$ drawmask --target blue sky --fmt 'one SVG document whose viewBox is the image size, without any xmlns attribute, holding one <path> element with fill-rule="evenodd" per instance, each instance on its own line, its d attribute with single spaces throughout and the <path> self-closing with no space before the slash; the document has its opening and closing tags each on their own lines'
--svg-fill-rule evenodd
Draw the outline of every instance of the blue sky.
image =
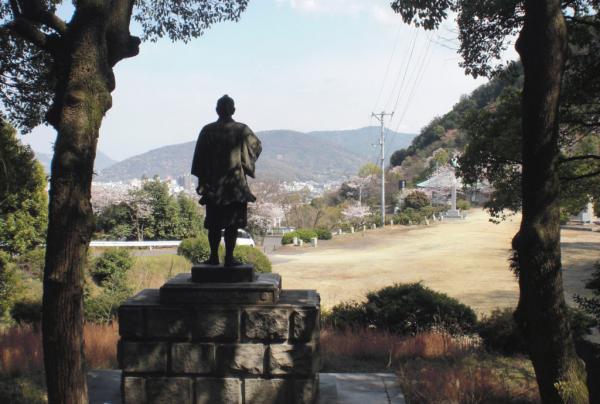
<svg viewBox="0 0 600 404">
<path fill-rule="evenodd" d="M 456 36 L 451 22 L 433 34 L 404 25 L 389 7 L 389 0 L 251 0 L 239 23 L 223 23 L 215 26 L 202 37 L 187 44 L 162 40 L 156 43 L 143 43 L 139 56 L 121 62 L 115 69 L 117 87 L 113 94 L 113 105 L 102 125 L 99 149 L 119 160 L 160 146 L 194 140 L 202 125 L 215 120 L 214 106 L 217 99 L 226 93 L 235 98 L 237 110 L 235 119 L 246 123 L 256 131 L 272 129 L 291 129 L 300 131 L 348 129 L 377 124 L 370 112 L 396 109 L 396 114 L 388 127 L 403 132 L 417 132 L 435 116 L 447 112 L 462 94 L 467 94 L 486 80 L 467 77 L 458 65 L 459 57 L 451 48 L 457 41 L 447 41 Z M 39 151 L 50 152 L 54 134 L 50 128 L 40 127 L 24 139 Z"/>
</svg>

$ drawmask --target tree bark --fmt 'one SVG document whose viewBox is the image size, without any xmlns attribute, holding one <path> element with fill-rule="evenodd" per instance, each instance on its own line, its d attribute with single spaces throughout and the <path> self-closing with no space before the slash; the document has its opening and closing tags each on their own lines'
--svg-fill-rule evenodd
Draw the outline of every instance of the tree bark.
<svg viewBox="0 0 600 404">
<path fill-rule="evenodd" d="M 523 92 L 523 169 L 522 174 L 523 212 L 520 230 L 513 240 L 513 246 L 517 252 L 519 275 L 520 297 L 515 317 L 528 340 L 529 350 L 543 403 L 588 403 L 588 397 L 584 365 L 577 357 L 570 329 L 562 283 L 559 216 L 559 199 L 560 187 L 557 173 L 559 153 L 558 138 L 558 109 L 561 85 L 567 53 L 567 36 L 566 25 L 559 0 L 525 0 L 525 21 L 516 46 L 523 64 L 525 77 Z"/>
<path fill-rule="evenodd" d="M 97 141 L 103 116 L 111 106 L 111 93 L 114 88 L 114 79 L 112 68 L 117 61 L 137 53 L 136 39 L 123 40 L 128 31 L 133 0 L 116 0 L 111 2 L 100 0 L 81 0 L 76 3 L 76 9 L 67 31 L 62 38 L 60 50 L 54 56 L 58 79 L 54 101 L 46 119 L 57 131 L 50 184 L 49 218 L 44 279 L 43 314 L 43 334 L 44 358 L 49 404 L 75 404 L 88 402 L 83 333 L 84 318 L 83 305 L 83 289 L 84 269 L 89 244 L 93 230 L 93 216 L 91 204 L 91 185 Z M 112 48 L 109 39 L 116 43 Z"/>
</svg>

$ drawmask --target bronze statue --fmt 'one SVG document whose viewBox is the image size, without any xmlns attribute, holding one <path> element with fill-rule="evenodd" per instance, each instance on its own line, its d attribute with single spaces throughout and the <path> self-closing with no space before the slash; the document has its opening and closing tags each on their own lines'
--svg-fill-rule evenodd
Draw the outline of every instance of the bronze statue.
<svg viewBox="0 0 600 404">
<path fill-rule="evenodd" d="M 238 229 L 247 226 L 247 203 L 255 201 L 255 196 L 251 193 L 246 177 L 248 175 L 254 178 L 255 172 L 255 163 L 262 151 L 261 142 L 247 125 L 233 121 L 232 116 L 235 111 L 234 100 L 226 94 L 217 101 L 216 111 L 219 117 L 217 121 L 204 126 L 199 135 L 194 154 L 191 173 L 198 177 L 197 193 L 201 196 L 200 203 L 206 206 L 206 215 L 204 225 L 208 232 L 210 248 L 210 258 L 204 263 L 219 265 L 218 249 L 221 238 L 221 230 L 224 229 L 225 251 L 225 266 L 233 266 L 241 264 L 233 259 L 233 252 L 236 244 Z"/>
</svg>

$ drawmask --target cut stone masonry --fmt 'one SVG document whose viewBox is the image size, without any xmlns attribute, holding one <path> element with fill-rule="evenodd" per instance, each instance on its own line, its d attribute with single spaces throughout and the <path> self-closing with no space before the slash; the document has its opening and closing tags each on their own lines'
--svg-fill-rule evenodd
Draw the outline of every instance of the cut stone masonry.
<svg viewBox="0 0 600 404">
<path fill-rule="evenodd" d="M 122 370 L 122 394 L 124 404 L 151 403 L 176 403 L 180 404 L 221 403 L 312 403 L 316 401 L 318 390 L 319 350 L 319 295 L 313 290 L 281 290 L 281 278 L 274 274 L 259 274 L 255 282 L 221 283 L 193 283 L 189 274 L 183 274 L 166 283 L 160 290 L 147 289 L 124 303 L 119 310 L 119 326 L 121 338 L 118 351 L 119 362 Z"/>
</svg>

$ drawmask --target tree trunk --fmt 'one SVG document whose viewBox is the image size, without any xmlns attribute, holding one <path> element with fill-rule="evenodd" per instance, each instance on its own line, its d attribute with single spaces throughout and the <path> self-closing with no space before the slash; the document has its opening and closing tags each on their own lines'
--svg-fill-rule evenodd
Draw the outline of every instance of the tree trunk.
<svg viewBox="0 0 600 404">
<path fill-rule="evenodd" d="M 84 322 L 83 303 L 84 268 L 89 244 L 93 230 L 93 216 L 91 204 L 91 184 L 98 137 L 103 116 L 111 106 L 111 91 L 115 88 L 112 67 L 117 61 L 137 53 L 138 39 L 129 36 L 129 22 L 133 0 L 79 0 L 72 20 L 62 41 L 60 53 L 54 56 L 58 78 L 55 99 L 46 119 L 57 131 L 50 183 L 49 219 L 44 277 L 43 314 L 43 334 L 44 358 L 49 404 L 75 404 L 88 402 L 84 353 L 83 326 Z M 111 49 L 107 40 L 114 44 Z"/>
<path fill-rule="evenodd" d="M 588 397 L 584 366 L 577 356 L 570 330 L 563 290 L 561 267 L 559 214 L 559 198 L 560 188 L 557 173 L 557 161 L 559 156 L 558 135 L 558 109 L 562 77 L 567 56 L 567 36 L 566 27 L 560 0 L 525 0 L 525 22 L 516 45 L 523 64 L 525 76 L 523 92 L 523 170 L 522 174 L 523 212 L 520 230 L 513 240 L 513 246 L 517 252 L 519 275 L 520 297 L 515 317 L 528 340 L 529 350 L 543 403 L 588 403 Z"/>
</svg>

